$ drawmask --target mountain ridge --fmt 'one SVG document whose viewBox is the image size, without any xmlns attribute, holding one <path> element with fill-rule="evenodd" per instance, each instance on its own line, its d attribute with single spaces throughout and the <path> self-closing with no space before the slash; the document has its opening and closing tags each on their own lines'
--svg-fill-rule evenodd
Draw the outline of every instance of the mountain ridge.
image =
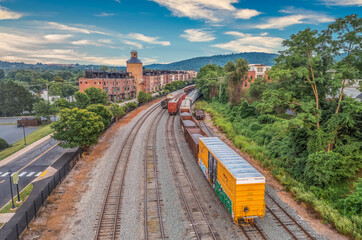
<svg viewBox="0 0 362 240">
<path fill-rule="evenodd" d="M 247 52 L 242 53 L 235 53 L 222 55 L 204 56 L 197 57 L 174 62 L 166 64 L 155 64 L 143 65 L 147 69 L 174 70 L 190 70 L 199 71 L 199 69 L 205 65 L 210 63 L 218 65 L 223 66 L 229 61 L 233 61 L 239 58 L 243 58 L 247 60 L 251 64 L 261 64 L 270 66 L 275 64 L 274 63 L 273 59 L 277 57 L 278 54 L 258 52 Z M 4 69 L 6 71 L 17 69 L 30 69 L 53 70 L 75 69 L 84 70 L 99 70 L 100 65 L 95 65 L 91 64 L 87 65 L 82 65 L 77 63 L 73 64 L 44 64 L 42 63 L 30 64 L 22 62 L 14 62 L 0 61 L 0 69 Z M 127 67 L 123 66 L 111 66 L 109 67 L 118 71 L 125 71 Z"/>
</svg>

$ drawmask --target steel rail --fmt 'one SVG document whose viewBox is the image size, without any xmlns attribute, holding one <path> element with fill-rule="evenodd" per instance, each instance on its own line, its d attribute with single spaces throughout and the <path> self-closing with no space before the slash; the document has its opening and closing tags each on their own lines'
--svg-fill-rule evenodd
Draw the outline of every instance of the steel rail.
<svg viewBox="0 0 362 240">
<path fill-rule="evenodd" d="M 316 239 L 308 233 L 291 215 L 278 203 L 276 201 L 271 195 L 266 192 L 264 193 L 277 205 L 279 209 L 281 209 L 283 213 L 287 216 L 288 216 L 288 218 L 292 220 L 297 227 L 302 230 L 305 235 L 310 239 Z M 267 207 L 268 209 L 272 214 L 281 224 L 288 232 L 289 233 L 291 234 L 294 239 L 298 239 L 297 238 L 287 227 L 273 212 L 269 207 Z"/>
<path fill-rule="evenodd" d="M 177 116 L 173 116 L 173 118 L 171 128 L 171 134 L 175 142 L 175 148 L 177 151 L 181 161 L 181 165 L 188 184 L 196 201 L 199 208 L 208 227 L 213 238 L 213 239 L 217 239 L 212 229 L 204 211 L 198 198 L 196 195 L 195 191 L 192 184 L 190 180 L 187 172 L 185 166 L 185 162 L 180 151 L 180 150 L 175 134 L 174 129 L 174 124 L 176 117 Z"/>
<path fill-rule="evenodd" d="M 134 126 L 128 134 L 124 141 L 120 152 L 118 156 L 118 159 L 114 165 L 112 174 L 108 182 L 106 193 L 106 195 L 102 204 L 101 212 L 99 217 L 98 222 L 95 239 L 99 239 L 100 235 L 101 226 L 103 221 L 105 211 L 110 193 L 110 190 L 116 174 L 117 168 L 120 162 L 123 153 L 126 148 L 126 144 L 130 143 L 130 147 L 127 156 L 125 166 L 122 173 L 122 177 L 121 186 L 118 195 L 118 200 L 116 205 L 113 230 L 112 239 L 115 239 L 117 224 L 118 213 L 121 195 L 123 188 L 124 179 L 128 163 L 129 157 L 130 152 L 135 139 L 141 127 L 143 122 L 149 117 L 152 112 L 156 110 L 160 106 L 157 104 L 149 110 L 140 117 L 134 125 Z M 131 136 L 133 132 L 133 138 L 130 142 L 128 140 Z"/>
<path fill-rule="evenodd" d="M 158 210 L 159 222 L 160 226 L 161 238 L 165 239 L 161 209 L 161 205 L 160 198 L 158 178 L 157 170 L 157 166 L 156 145 L 156 139 L 158 123 L 163 114 L 166 110 L 164 109 L 159 112 L 159 113 L 157 118 L 149 129 L 147 135 L 147 139 L 146 139 L 144 159 L 145 169 L 144 177 L 145 181 L 145 190 L 144 188 L 145 194 L 145 199 L 144 203 L 145 207 L 144 206 L 145 210 L 144 216 L 145 220 L 144 225 L 145 223 L 145 239 L 148 239 L 148 204 L 147 205 L 148 199 L 147 200 L 148 196 L 147 190 L 148 180 L 147 178 L 148 176 L 147 172 L 148 152 L 150 149 L 153 153 L 153 166 L 155 182 L 156 194 Z M 150 147 L 149 142 L 151 135 L 152 132 L 152 150 Z"/>
</svg>

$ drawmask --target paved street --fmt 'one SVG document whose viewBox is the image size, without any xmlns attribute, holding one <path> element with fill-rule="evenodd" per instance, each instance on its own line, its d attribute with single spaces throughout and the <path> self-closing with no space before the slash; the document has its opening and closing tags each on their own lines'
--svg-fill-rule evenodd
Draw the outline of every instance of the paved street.
<svg viewBox="0 0 362 240">
<path fill-rule="evenodd" d="M 57 141 L 51 139 L 40 145 L 9 163 L 4 166 L 0 167 L 0 208 L 5 204 L 11 199 L 10 194 L 9 174 L 7 173 L 9 169 L 13 171 L 18 171 L 20 170 L 19 174 L 20 178 L 19 185 L 19 189 L 20 191 L 38 176 L 42 174 L 44 170 L 58 159 L 61 155 L 67 151 L 67 149 L 64 149 L 56 145 Z M 16 188 L 13 184 L 13 190 L 15 194 Z"/>
</svg>

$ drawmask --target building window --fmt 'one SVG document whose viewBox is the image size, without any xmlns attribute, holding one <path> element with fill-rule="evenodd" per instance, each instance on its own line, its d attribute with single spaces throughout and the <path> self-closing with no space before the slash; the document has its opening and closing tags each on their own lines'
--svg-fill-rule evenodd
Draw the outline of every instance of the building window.
<svg viewBox="0 0 362 240">
<path fill-rule="evenodd" d="M 253 76 L 250 76 L 251 81 L 253 78 Z"/>
<path fill-rule="evenodd" d="M 246 88 L 247 86 L 247 82 L 246 80 L 244 85 L 245 85 Z"/>
<path fill-rule="evenodd" d="M 263 68 L 259 67 L 257 68 L 257 72 L 263 72 Z"/>
<path fill-rule="evenodd" d="M 102 82 L 98 82 L 99 86 L 101 83 Z"/>
<path fill-rule="evenodd" d="M 84 83 L 87 84 L 87 81 Z"/>
<path fill-rule="evenodd" d="M 80 84 L 82 84 L 82 81 L 80 81 Z"/>
</svg>

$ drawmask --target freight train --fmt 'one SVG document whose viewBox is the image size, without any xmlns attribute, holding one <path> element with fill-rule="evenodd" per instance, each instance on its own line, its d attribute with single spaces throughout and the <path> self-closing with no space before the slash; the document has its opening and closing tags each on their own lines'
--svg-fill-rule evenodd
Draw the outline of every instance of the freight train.
<svg viewBox="0 0 362 240">
<path fill-rule="evenodd" d="M 239 224 L 253 223 L 254 219 L 265 217 L 265 177 L 253 167 L 232 149 L 217 137 L 208 136 L 200 127 L 198 123 L 193 117 L 191 111 L 191 106 L 197 98 L 189 103 L 187 103 L 188 97 L 180 107 L 180 117 L 181 127 L 189 146 L 203 173 L 235 222 Z"/>
</svg>

